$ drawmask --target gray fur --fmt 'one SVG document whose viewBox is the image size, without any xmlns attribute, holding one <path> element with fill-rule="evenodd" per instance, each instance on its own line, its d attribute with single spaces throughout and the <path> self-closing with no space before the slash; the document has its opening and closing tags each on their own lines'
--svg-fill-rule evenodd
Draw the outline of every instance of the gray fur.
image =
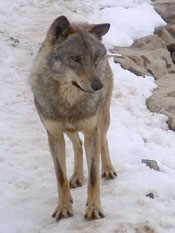
<svg viewBox="0 0 175 233">
<path fill-rule="evenodd" d="M 75 103 L 71 104 L 60 93 L 60 87 L 65 80 L 69 82 L 73 89 L 77 88 L 71 84 L 71 81 L 77 81 L 76 78 L 80 80 L 81 79 L 86 81 L 88 88 L 90 87 L 90 83 L 95 79 L 99 79 L 104 83 L 106 82 L 105 77 L 109 69 L 105 54 L 106 54 L 106 50 L 99 40 L 92 34 L 83 29 L 84 25 L 75 25 L 76 32 L 68 37 L 65 41 L 59 42 L 55 42 L 54 46 L 47 51 L 46 53 L 44 44 L 36 59 L 36 65 L 34 66 L 34 70 L 31 77 L 31 85 L 34 96 L 36 107 L 40 114 L 45 118 L 55 120 L 76 121 L 94 115 L 98 108 L 99 103 L 101 103 L 103 96 L 101 92 L 93 93 L 95 94 L 84 93 L 78 90 L 79 97 Z M 82 64 L 78 64 L 69 58 L 79 55 L 82 59 Z M 67 72 L 73 72 L 75 77 L 67 77 Z M 94 64 L 94 58 L 97 53 L 99 57 Z M 83 65 L 85 68 L 85 74 L 82 74 Z"/>
<path fill-rule="evenodd" d="M 109 126 L 110 116 L 109 112 L 112 89 L 113 86 L 112 73 L 106 57 L 106 50 L 104 46 L 101 42 L 101 38 L 109 29 L 109 24 L 90 25 L 86 24 L 70 24 L 65 16 L 59 16 L 52 24 L 48 32 L 46 39 L 43 44 L 36 57 L 30 80 L 31 87 L 33 92 L 35 105 L 41 119 L 48 133 L 49 145 L 54 164 L 57 180 L 58 190 L 59 196 L 58 201 L 58 205 L 53 215 L 57 220 L 68 217 L 73 216 L 72 201 L 70 191 L 70 187 L 76 187 L 82 185 L 83 181 L 83 152 L 81 142 L 78 135 L 78 131 L 82 131 L 85 136 L 85 149 L 87 158 L 89 179 L 88 180 L 88 204 L 85 216 L 86 219 L 94 219 L 104 217 L 102 212 L 100 200 L 99 173 L 100 152 L 102 156 L 102 167 L 103 175 L 107 178 L 114 178 L 116 174 L 110 160 L 109 152 L 106 138 L 106 134 Z M 73 144 L 75 157 L 74 172 L 69 185 L 66 175 L 66 155 L 65 148 L 64 133 L 67 133 Z"/>
</svg>

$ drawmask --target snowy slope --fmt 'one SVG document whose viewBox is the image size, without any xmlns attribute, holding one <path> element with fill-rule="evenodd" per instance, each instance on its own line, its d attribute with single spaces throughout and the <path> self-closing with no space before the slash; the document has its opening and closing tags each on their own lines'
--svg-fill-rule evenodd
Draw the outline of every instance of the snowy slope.
<svg viewBox="0 0 175 233">
<path fill-rule="evenodd" d="M 87 181 L 87 170 L 85 165 L 86 180 L 84 186 L 71 191 L 74 201 L 74 217 L 55 223 L 51 216 L 57 202 L 56 181 L 52 162 L 48 149 L 46 134 L 35 110 L 31 93 L 28 83 L 28 78 L 33 60 L 49 26 L 53 19 L 62 14 L 75 21 L 104 22 L 112 23 L 111 30 L 104 40 L 107 46 L 118 45 L 131 45 L 134 39 L 152 34 L 155 27 L 165 24 L 157 13 L 153 10 L 149 0 L 109 0 L 87 1 L 73 0 L 69 1 L 44 0 L 40 1 L 34 0 L 0 0 L 0 88 L 0 128 L 1 132 L 0 141 L 0 233 L 65 233 L 69 232 L 76 233 L 104 232 L 127 233 L 175 233 L 175 134 L 166 127 L 166 116 L 150 113 L 146 107 L 145 101 L 155 86 L 153 78 L 149 77 L 144 78 L 136 76 L 128 71 L 122 69 L 119 64 L 115 64 L 111 58 L 110 63 L 114 73 L 114 88 L 111 109 L 111 124 L 108 136 L 112 161 L 118 173 L 116 180 L 109 181 L 101 180 L 101 189 L 102 205 L 106 216 L 105 219 L 88 222 L 83 219 L 85 208 Z M 156 159 L 162 171 L 157 172 L 148 168 L 140 161 L 144 158 Z M 68 178 L 73 173 L 73 154 L 71 145 L 68 140 L 67 149 Z M 144 196 L 150 192 L 154 192 L 155 200 Z"/>
</svg>

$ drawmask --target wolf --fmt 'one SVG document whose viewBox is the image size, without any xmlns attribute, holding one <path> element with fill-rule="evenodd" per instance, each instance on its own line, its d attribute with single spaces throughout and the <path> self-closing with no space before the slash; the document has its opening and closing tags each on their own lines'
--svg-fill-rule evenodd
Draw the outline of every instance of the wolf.
<svg viewBox="0 0 175 233">
<path fill-rule="evenodd" d="M 111 163 L 106 136 L 110 121 L 110 108 L 111 96 L 113 85 L 113 76 L 107 59 L 106 50 L 101 41 L 103 36 L 109 31 L 110 23 L 100 24 L 72 23 L 64 16 L 60 16 L 54 20 L 49 29 L 45 40 L 36 57 L 33 68 L 31 73 L 30 82 L 34 98 L 34 102 L 40 118 L 47 132 L 49 148 L 54 164 L 58 190 L 58 204 L 52 216 L 58 221 L 62 218 L 70 217 L 73 215 L 72 200 L 70 189 L 83 185 L 83 157 L 82 142 L 79 137 L 78 132 L 84 133 L 84 142 L 88 168 L 88 187 L 87 208 L 85 214 L 85 219 L 90 220 L 104 217 L 101 206 L 99 180 L 100 173 L 99 168 L 101 153 L 102 165 L 102 177 L 109 179 L 113 179 L 117 175 Z M 70 181 L 67 180 L 66 171 L 66 158 L 64 134 L 68 136 L 72 142 L 74 151 L 74 171 Z"/>
</svg>

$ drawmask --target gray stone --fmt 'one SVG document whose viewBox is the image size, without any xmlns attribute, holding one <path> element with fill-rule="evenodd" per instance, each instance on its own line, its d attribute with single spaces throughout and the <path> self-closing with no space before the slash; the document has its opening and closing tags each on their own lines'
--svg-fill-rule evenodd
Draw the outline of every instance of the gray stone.
<svg viewBox="0 0 175 233">
<path fill-rule="evenodd" d="M 153 193 L 149 193 L 145 196 L 150 198 L 153 199 L 154 199 L 154 194 Z"/>
<path fill-rule="evenodd" d="M 157 171 L 160 171 L 160 169 L 156 161 L 155 160 L 143 159 L 142 158 L 142 163 L 146 164 L 147 167 L 148 165 L 148 167 Z"/>
</svg>

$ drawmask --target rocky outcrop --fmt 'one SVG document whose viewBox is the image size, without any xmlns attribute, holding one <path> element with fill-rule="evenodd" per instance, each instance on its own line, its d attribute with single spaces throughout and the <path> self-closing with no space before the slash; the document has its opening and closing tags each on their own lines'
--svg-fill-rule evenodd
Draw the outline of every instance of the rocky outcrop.
<svg viewBox="0 0 175 233">
<path fill-rule="evenodd" d="M 128 48 L 124 48 L 116 47 L 114 51 L 114 52 L 118 54 L 118 53 L 122 55 L 120 56 L 115 56 L 114 60 L 118 63 L 119 62 L 122 66 L 124 69 L 128 69 L 129 70 L 137 75 L 144 76 L 147 74 L 153 75 L 156 79 L 162 78 L 163 75 L 171 74 L 175 73 L 175 67 L 172 60 L 170 52 L 168 50 L 166 45 L 162 39 L 157 35 L 152 35 L 154 36 L 149 36 L 136 41 L 135 42 L 132 46 Z"/>
<path fill-rule="evenodd" d="M 175 4 L 174 0 L 153 0 L 152 2 L 154 3 L 154 7 L 155 9 L 161 16 L 169 25 L 175 24 Z"/>
<path fill-rule="evenodd" d="M 147 101 L 147 105 L 148 107 L 151 111 L 160 113 L 164 114 L 168 116 L 168 122 L 169 127 L 171 130 L 175 130 L 175 77 L 174 73 L 173 75 L 167 74 L 169 75 L 164 76 L 160 79 L 156 81 L 157 86 L 158 86 L 156 90 L 152 92 L 154 93 L 152 95 Z"/>
<path fill-rule="evenodd" d="M 115 47 L 113 52 L 120 55 L 113 56 L 116 63 L 120 63 L 123 68 L 129 70 L 139 76 L 152 75 L 156 79 L 157 89 L 153 90 L 153 94 L 147 101 L 147 105 L 150 111 L 164 114 L 168 116 L 168 124 L 170 129 L 175 130 L 175 5 L 174 0 L 155 0 L 153 2 L 155 9 L 162 17 L 167 23 L 167 27 L 160 27 L 155 29 L 154 35 L 142 38 L 143 39 L 136 40 L 134 44 L 130 47 Z"/>
</svg>

